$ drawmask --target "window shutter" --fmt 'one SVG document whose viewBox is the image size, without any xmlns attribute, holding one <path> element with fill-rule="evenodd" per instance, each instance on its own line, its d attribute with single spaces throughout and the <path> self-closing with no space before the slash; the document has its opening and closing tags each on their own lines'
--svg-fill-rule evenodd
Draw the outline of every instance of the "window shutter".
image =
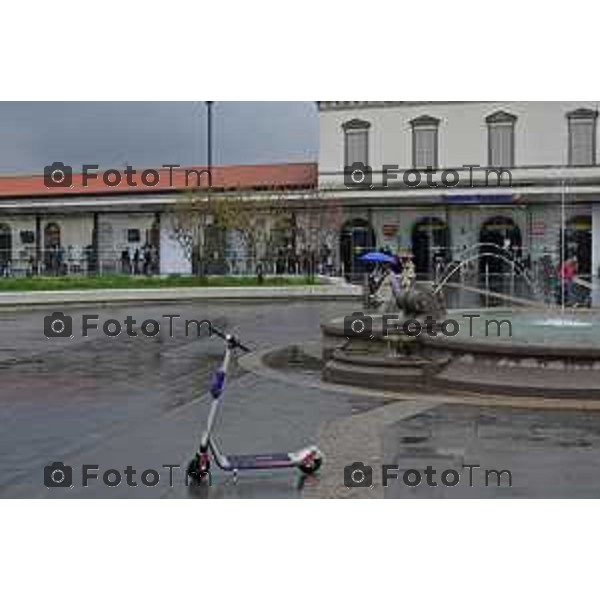
<svg viewBox="0 0 600 600">
<path fill-rule="evenodd" d="M 595 148 L 595 120 L 573 120 L 570 121 L 570 162 L 571 166 L 586 166 L 595 164 L 595 158 L 594 154 Z"/>
<path fill-rule="evenodd" d="M 489 129 L 490 143 L 490 166 L 494 167 L 503 168 L 513 167 L 514 159 L 513 155 L 514 151 L 514 127 L 512 123 L 499 123 L 490 125 Z"/>
<path fill-rule="evenodd" d="M 425 127 L 417 127 L 414 132 L 414 145 L 415 143 L 414 155 L 415 169 L 425 169 L 429 167 L 437 168 L 437 162 L 436 150 L 437 142 L 437 128 Z"/>
<path fill-rule="evenodd" d="M 368 131 L 365 130 L 361 131 L 346 131 L 346 166 L 351 166 L 356 163 L 368 164 Z"/>
</svg>

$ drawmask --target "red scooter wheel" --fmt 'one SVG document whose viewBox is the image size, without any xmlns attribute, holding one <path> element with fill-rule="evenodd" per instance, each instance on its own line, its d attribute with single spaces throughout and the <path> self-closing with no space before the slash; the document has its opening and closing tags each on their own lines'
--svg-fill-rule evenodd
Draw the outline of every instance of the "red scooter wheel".
<svg viewBox="0 0 600 600">
<path fill-rule="evenodd" d="M 322 466 L 323 460 L 321 457 L 313 457 L 315 458 L 310 458 L 305 461 L 299 465 L 299 469 L 303 474 L 310 475 L 316 474 Z"/>
<path fill-rule="evenodd" d="M 187 469 L 187 481 L 193 485 L 199 485 L 206 481 L 208 481 L 210 476 L 210 461 L 206 455 L 196 455 L 190 462 Z"/>
</svg>

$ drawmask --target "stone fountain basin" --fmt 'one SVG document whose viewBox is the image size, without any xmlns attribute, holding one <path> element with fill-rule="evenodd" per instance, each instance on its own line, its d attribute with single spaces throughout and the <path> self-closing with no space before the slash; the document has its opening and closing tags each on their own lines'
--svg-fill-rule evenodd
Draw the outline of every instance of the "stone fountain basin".
<svg viewBox="0 0 600 600">
<path fill-rule="evenodd" d="M 423 357 L 438 364 L 444 362 L 448 365 L 441 369 L 422 369 L 422 377 L 418 380 L 401 377 L 402 366 L 389 356 L 388 341 L 383 339 L 381 315 L 373 315 L 373 339 L 355 340 L 349 346 L 349 351 L 339 350 L 346 337 L 344 333 L 344 317 L 336 319 L 322 325 L 323 338 L 324 378 L 339 383 L 399 391 L 418 384 L 419 388 L 460 391 L 481 394 L 501 394 L 544 397 L 600 399 L 600 311 L 582 310 L 559 313 L 534 309 L 517 310 L 481 309 L 449 311 L 447 318 L 457 320 L 460 325 L 460 333 L 455 337 L 442 336 L 431 337 L 424 331 L 418 339 Z M 492 325 L 494 335 L 485 336 L 486 322 L 507 320 L 512 322 L 512 338 L 505 325 L 500 338 L 495 334 L 496 326 Z M 464 318 L 465 313 L 482 315 L 479 319 Z M 373 361 L 385 359 L 374 368 Z"/>
</svg>

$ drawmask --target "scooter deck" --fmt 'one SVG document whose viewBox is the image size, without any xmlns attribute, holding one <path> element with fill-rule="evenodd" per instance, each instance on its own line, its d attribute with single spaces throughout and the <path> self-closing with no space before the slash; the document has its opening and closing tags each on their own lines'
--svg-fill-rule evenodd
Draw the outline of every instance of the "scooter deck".
<svg viewBox="0 0 600 600">
<path fill-rule="evenodd" d="M 255 470 L 266 469 L 289 468 L 296 466 L 287 453 L 278 453 L 276 454 L 252 455 L 237 455 L 227 456 L 227 460 L 232 470 Z"/>
</svg>

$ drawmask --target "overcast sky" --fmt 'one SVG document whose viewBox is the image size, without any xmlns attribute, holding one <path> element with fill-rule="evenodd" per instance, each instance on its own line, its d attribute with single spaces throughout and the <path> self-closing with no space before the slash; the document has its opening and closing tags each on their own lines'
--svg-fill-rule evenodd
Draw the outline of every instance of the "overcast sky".
<svg viewBox="0 0 600 600">
<path fill-rule="evenodd" d="M 77 170 L 84 163 L 98 164 L 102 167 L 131 165 L 136 166 L 155 166 L 169 163 L 187 165 L 206 164 L 206 109 L 203 102 L 0 102 L 0 172 L 41 172 L 44 166 L 55 161 L 61 161 Z M 214 164 L 235 164 L 307 161 L 316 159 L 318 147 L 318 118 L 315 102 L 216 102 L 213 109 Z"/>
</svg>

